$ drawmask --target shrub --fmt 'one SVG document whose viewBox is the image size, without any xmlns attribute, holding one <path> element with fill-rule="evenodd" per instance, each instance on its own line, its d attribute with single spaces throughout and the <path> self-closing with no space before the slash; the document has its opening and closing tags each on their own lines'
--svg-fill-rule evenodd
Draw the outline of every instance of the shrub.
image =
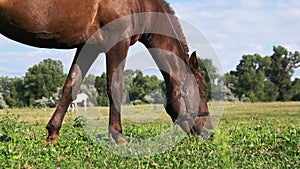
<svg viewBox="0 0 300 169">
<path fill-rule="evenodd" d="M 5 116 L 1 117 L 0 122 L 0 141 L 8 141 L 13 139 L 16 132 L 17 133 L 21 128 L 21 126 L 19 122 L 19 116 L 14 115 L 7 112 L 7 114 Z"/>
<path fill-rule="evenodd" d="M 8 107 L 5 101 L 4 100 L 2 93 L 0 93 L 0 109 L 3 109 Z"/>
<path fill-rule="evenodd" d="M 52 97 L 48 98 L 43 97 L 42 99 L 39 99 L 35 101 L 34 102 L 33 106 L 37 108 L 45 108 L 49 107 L 52 108 L 56 106 L 57 104 L 57 103 L 56 99 Z"/>
<path fill-rule="evenodd" d="M 87 124 L 87 119 L 83 116 L 78 116 L 74 121 L 73 127 L 74 126 L 75 127 L 82 128 L 86 126 Z"/>
</svg>

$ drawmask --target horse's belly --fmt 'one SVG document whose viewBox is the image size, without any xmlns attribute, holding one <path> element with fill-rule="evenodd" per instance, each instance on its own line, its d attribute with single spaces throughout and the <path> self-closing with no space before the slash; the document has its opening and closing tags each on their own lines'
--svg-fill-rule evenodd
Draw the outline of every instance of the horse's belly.
<svg viewBox="0 0 300 169">
<path fill-rule="evenodd" d="M 21 1 L 17 0 L 0 0 L 0 17 L 1 25 L 0 30 L 3 35 L 14 40 L 30 45 L 40 47 L 63 48 L 71 48 L 88 40 L 91 35 L 98 30 L 100 26 L 97 16 L 97 11 L 98 7 L 94 0 L 81 1 L 59 0 L 25 0 Z"/>
<path fill-rule="evenodd" d="M 32 31 L 27 31 L 29 30 L 13 25 L 5 25 L 3 29 L 2 24 L 0 29 L 1 33 L 1 34 L 13 40 L 32 46 L 46 48 L 66 48 L 64 49 L 70 48 L 74 48 L 81 44 L 85 43 L 93 34 L 98 29 L 93 29 L 93 30 L 85 28 L 74 30 L 76 29 L 71 29 L 67 28 L 54 31 L 51 31 L 36 29 Z"/>
</svg>

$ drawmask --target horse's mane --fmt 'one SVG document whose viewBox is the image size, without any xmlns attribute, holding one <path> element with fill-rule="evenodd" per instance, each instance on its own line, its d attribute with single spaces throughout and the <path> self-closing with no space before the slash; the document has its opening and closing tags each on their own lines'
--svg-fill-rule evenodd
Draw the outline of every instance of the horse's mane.
<svg viewBox="0 0 300 169">
<path fill-rule="evenodd" d="M 177 18 L 175 15 L 175 11 L 171 8 L 170 4 L 164 0 L 159 0 L 161 3 L 164 9 L 168 14 L 173 15 L 176 17 L 171 17 L 174 19 L 172 19 L 172 23 L 174 27 L 175 31 L 183 48 L 183 49 L 187 55 L 189 53 L 189 49 L 187 44 L 185 36 L 184 36 L 182 28 L 179 22 L 178 17 Z"/>
</svg>

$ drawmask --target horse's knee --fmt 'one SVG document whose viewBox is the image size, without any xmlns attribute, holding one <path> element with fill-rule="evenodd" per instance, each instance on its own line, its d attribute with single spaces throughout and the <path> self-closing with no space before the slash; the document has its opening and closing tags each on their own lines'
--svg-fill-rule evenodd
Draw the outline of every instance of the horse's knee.
<svg viewBox="0 0 300 169">
<path fill-rule="evenodd" d="M 69 98 L 69 100 L 75 100 L 76 98 L 76 96 L 82 82 L 82 73 L 80 68 L 79 65 L 75 64 L 73 64 L 71 68 L 64 86 L 63 91 L 63 95 Z"/>
</svg>

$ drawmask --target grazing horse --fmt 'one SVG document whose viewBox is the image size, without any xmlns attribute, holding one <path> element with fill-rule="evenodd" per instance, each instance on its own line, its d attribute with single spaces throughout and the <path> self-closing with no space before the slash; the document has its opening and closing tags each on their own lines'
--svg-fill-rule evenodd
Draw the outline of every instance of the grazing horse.
<svg viewBox="0 0 300 169">
<path fill-rule="evenodd" d="M 72 106 L 72 112 L 74 112 L 74 109 L 77 113 L 78 111 L 78 105 L 76 104 L 81 103 L 83 103 L 84 109 L 84 111 L 87 111 L 87 103 L 89 98 L 87 94 L 83 93 L 80 93 L 76 95 L 76 99 L 72 101 L 73 102 L 69 105 Z"/>
<path fill-rule="evenodd" d="M 148 49 L 161 72 L 165 81 L 167 102 L 165 108 L 175 124 L 179 125 L 186 133 L 197 134 L 202 133 L 204 128 L 212 128 L 207 107 L 207 103 L 203 93 L 203 78 L 194 68 L 189 65 L 190 59 L 193 65 L 194 58 L 189 59 L 189 51 L 187 43 L 178 20 L 170 6 L 163 0 L 48 0 L 0 0 L 0 33 L 13 40 L 36 47 L 66 49 L 77 48 L 76 53 L 63 88 L 62 96 L 52 117 L 46 127 L 48 134 L 47 141 L 57 141 L 61 125 L 69 105 L 75 98 L 84 77 L 92 64 L 101 52 L 106 54 L 107 72 L 107 90 L 110 105 L 108 133 L 117 144 L 127 144 L 127 139 L 122 135 L 121 118 L 122 85 L 125 62 L 129 47 L 139 41 Z"/>
</svg>

